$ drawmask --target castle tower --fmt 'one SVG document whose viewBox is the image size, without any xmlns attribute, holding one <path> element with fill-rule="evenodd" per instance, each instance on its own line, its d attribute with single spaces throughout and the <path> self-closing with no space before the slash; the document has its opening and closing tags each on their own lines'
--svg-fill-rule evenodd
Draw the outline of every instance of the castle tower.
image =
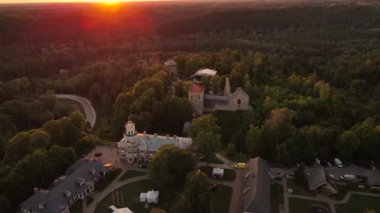
<svg viewBox="0 0 380 213">
<path fill-rule="evenodd" d="M 170 59 L 172 60 L 169 60 L 165 62 L 165 66 L 171 76 L 176 76 L 178 73 L 178 68 L 177 64 L 174 60 Z"/>
<path fill-rule="evenodd" d="M 198 115 L 199 115 L 203 114 L 204 104 L 204 90 L 201 86 L 196 84 L 192 84 L 188 92 L 188 97 L 194 111 L 196 111 Z"/>
<path fill-rule="evenodd" d="M 231 92 L 230 89 L 230 84 L 229 79 L 230 78 L 226 77 L 225 81 L 224 96 L 229 96 Z"/>
<path fill-rule="evenodd" d="M 132 121 L 128 121 L 126 125 L 125 126 L 125 135 L 128 136 L 135 136 L 136 134 L 135 125 Z"/>
</svg>

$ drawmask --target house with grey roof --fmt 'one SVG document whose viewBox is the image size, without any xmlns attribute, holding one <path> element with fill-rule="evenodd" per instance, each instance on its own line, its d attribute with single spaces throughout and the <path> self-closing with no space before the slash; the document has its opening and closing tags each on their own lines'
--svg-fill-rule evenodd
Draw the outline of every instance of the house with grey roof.
<svg viewBox="0 0 380 213">
<path fill-rule="evenodd" d="M 242 198 L 242 207 L 243 212 L 248 213 L 271 213 L 271 181 L 269 167 L 266 161 L 259 157 L 251 159 L 247 162 L 247 171 L 245 177 L 243 181 Z"/>
<path fill-rule="evenodd" d="M 153 157 L 156 152 L 162 145 L 169 144 L 173 144 L 180 148 L 189 148 L 192 142 L 192 138 L 173 136 L 163 136 L 155 134 L 152 135 L 145 132 L 141 133 L 138 133 L 135 128 L 135 123 L 129 120 L 125 126 L 125 130 L 123 138 L 117 143 L 118 151 L 122 159 L 125 159 L 128 163 L 139 162 L 143 162 L 150 161 Z"/>
<path fill-rule="evenodd" d="M 36 189 L 34 194 L 31 196 L 20 205 L 22 213 L 69 213 L 69 207 L 75 203 L 79 199 L 84 199 L 88 193 L 94 190 L 94 185 L 98 180 L 104 176 L 108 168 L 102 162 L 93 160 L 81 160 L 69 168 L 70 172 L 69 176 L 62 176 L 55 180 L 53 188 L 50 190 L 40 190 Z"/>
<path fill-rule="evenodd" d="M 311 171 L 311 172 L 308 178 L 308 185 L 310 190 L 313 191 L 318 191 L 325 192 L 328 194 L 333 193 L 331 194 L 335 194 L 338 192 L 336 187 L 334 183 L 329 176 L 325 170 L 322 166 L 320 166 Z"/>
</svg>

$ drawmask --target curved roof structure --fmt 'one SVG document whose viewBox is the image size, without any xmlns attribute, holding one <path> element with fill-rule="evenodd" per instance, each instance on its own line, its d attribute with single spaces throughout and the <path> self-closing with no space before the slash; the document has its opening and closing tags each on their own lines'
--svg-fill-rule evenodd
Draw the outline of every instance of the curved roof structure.
<svg viewBox="0 0 380 213">
<path fill-rule="evenodd" d="M 165 66 L 177 66 L 177 63 L 173 60 L 171 59 L 165 62 Z"/>
<path fill-rule="evenodd" d="M 194 75 L 195 76 L 212 76 L 216 75 L 217 71 L 215 70 L 210 69 L 206 68 L 207 69 L 201 69 L 197 71 Z"/>
</svg>

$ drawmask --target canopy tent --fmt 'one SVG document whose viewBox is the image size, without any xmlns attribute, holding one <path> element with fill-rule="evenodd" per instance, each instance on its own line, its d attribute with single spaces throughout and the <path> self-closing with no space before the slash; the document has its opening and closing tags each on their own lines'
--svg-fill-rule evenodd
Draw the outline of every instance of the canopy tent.
<svg viewBox="0 0 380 213">
<path fill-rule="evenodd" d="M 140 202 L 141 202 L 145 203 L 147 199 L 147 193 L 140 193 Z"/>
<path fill-rule="evenodd" d="M 149 190 L 151 191 L 148 191 L 146 198 L 147 198 L 147 202 L 149 203 L 153 203 L 157 204 L 158 202 L 159 195 L 159 191 Z"/>
<path fill-rule="evenodd" d="M 216 75 L 217 71 L 215 70 L 210 69 L 206 68 L 207 69 L 201 69 L 197 71 L 194 75 L 195 76 L 212 76 Z"/>
</svg>

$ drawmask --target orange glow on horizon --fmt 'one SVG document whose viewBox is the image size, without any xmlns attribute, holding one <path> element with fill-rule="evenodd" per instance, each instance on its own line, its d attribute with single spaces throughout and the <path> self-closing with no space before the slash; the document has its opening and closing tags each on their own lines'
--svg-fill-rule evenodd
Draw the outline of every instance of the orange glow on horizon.
<svg viewBox="0 0 380 213">
<path fill-rule="evenodd" d="M 0 0 L 0 5 L 3 4 L 25 3 L 100 3 L 108 5 L 114 5 L 119 3 L 128 2 L 150 2 L 167 1 L 171 1 L 169 0 Z"/>
</svg>

